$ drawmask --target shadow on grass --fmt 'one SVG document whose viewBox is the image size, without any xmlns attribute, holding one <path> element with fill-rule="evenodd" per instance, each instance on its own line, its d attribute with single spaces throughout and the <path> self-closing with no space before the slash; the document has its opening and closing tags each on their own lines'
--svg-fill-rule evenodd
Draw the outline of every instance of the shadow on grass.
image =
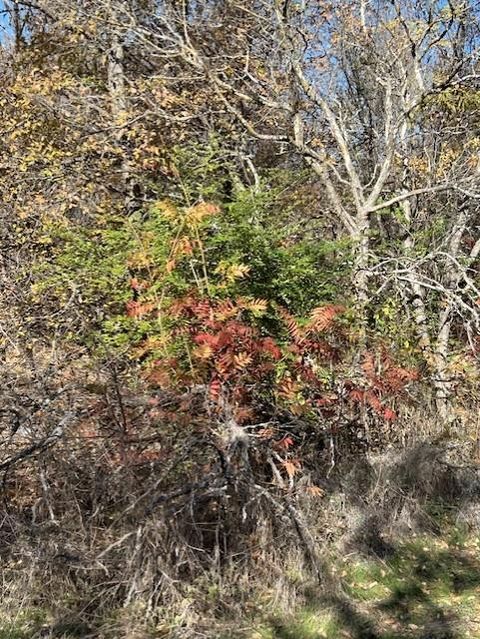
<svg viewBox="0 0 480 639">
<path fill-rule="evenodd" d="M 269 639 L 331 639 L 344 637 L 351 639 L 461 639 L 480 636 L 480 625 L 476 625 L 476 633 L 472 630 L 475 620 L 480 618 L 480 564 L 477 560 L 478 548 L 467 545 L 452 547 L 434 537 L 423 536 L 400 544 L 389 554 L 388 560 L 366 559 L 358 555 L 343 559 L 338 567 L 340 588 L 333 594 L 326 594 L 314 589 L 304 592 L 306 605 L 302 612 L 293 619 L 272 621 L 265 637 Z"/>
</svg>

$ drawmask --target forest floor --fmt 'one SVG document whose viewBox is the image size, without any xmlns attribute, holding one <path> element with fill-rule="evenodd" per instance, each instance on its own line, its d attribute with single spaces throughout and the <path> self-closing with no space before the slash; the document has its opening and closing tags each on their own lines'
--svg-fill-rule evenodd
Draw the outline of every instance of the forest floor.
<svg viewBox="0 0 480 639">
<path fill-rule="evenodd" d="M 328 597 L 299 574 L 285 570 L 297 595 L 296 602 L 288 613 L 275 613 L 275 592 L 266 592 L 264 601 L 257 600 L 253 606 L 256 610 L 250 618 L 230 619 L 201 635 L 210 639 L 480 639 L 480 534 L 473 534 L 458 524 L 444 524 L 434 533 L 425 533 L 389 540 L 381 557 L 354 552 L 349 554 L 330 550 L 328 562 L 333 579 L 342 584 L 342 598 Z M 71 639 L 114 636 L 109 633 L 91 634 L 80 627 L 52 626 L 52 619 L 46 611 L 21 606 L 13 613 L 3 614 L 0 600 L 0 639 L 36 639 L 48 637 Z M 169 624 L 168 630 L 159 626 L 145 633 L 133 633 L 132 637 L 152 638 L 181 637 L 181 629 Z"/>
<path fill-rule="evenodd" d="M 480 638 L 480 536 L 469 535 L 457 527 L 452 527 L 437 535 L 419 535 L 400 540 L 380 558 L 365 557 L 355 554 L 339 557 L 334 561 L 334 568 L 352 605 L 349 611 L 327 603 L 313 590 L 305 593 L 305 605 L 293 614 L 271 618 L 262 626 L 257 628 L 250 634 L 249 639 L 459 639 Z"/>
</svg>

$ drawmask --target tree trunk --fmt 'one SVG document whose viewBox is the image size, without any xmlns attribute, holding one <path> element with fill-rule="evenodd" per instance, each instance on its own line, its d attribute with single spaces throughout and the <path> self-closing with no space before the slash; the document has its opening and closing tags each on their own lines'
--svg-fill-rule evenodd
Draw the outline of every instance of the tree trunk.
<svg viewBox="0 0 480 639">
<path fill-rule="evenodd" d="M 23 31 L 22 27 L 21 20 L 20 8 L 18 0 L 14 0 L 12 6 L 12 20 L 14 33 L 15 45 L 15 51 L 17 52 L 21 49 L 23 42 Z"/>
<path fill-rule="evenodd" d="M 425 291 L 418 279 L 414 266 L 407 273 L 407 279 L 412 297 L 411 301 L 416 328 L 418 344 L 422 352 L 426 355 L 427 359 L 431 361 L 432 351 L 431 339 L 425 302 Z M 411 221 L 412 215 L 410 202 L 407 199 L 402 205 L 402 209 L 404 213 L 407 227 L 407 236 L 403 243 L 403 256 L 409 256 L 414 248 L 414 243 L 413 236 L 411 232 Z"/>
<path fill-rule="evenodd" d="M 369 268 L 370 257 L 369 253 L 370 249 L 370 220 L 368 212 L 360 211 L 357 217 L 357 228 L 353 237 L 355 241 L 356 245 L 354 249 L 354 265 L 352 281 L 356 312 L 359 328 L 359 339 L 361 346 L 366 346 L 368 321 L 369 289 L 369 281 L 370 277 Z"/>
<path fill-rule="evenodd" d="M 126 130 L 119 122 L 123 122 L 127 114 L 128 102 L 126 88 L 126 80 L 124 66 L 124 48 L 121 35 L 116 25 L 122 23 L 122 17 L 117 9 L 110 5 L 110 13 L 113 25 L 111 33 L 109 34 L 110 44 L 108 59 L 107 79 L 110 97 L 110 105 L 112 116 L 118 128 L 116 138 L 118 143 L 121 147 L 124 142 Z M 127 150 L 122 154 L 121 171 L 121 177 L 124 194 L 125 211 L 127 214 L 136 209 L 135 196 L 136 184 L 131 169 Z"/>
<path fill-rule="evenodd" d="M 446 305 L 440 315 L 433 360 L 435 369 L 434 374 L 434 382 L 436 405 L 439 415 L 443 419 L 448 420 L 451 416 L 451 405 L 452 383 L 448 369 L 448 361 L 451 331 L 453 316 L 454 303 L 450 296 L 446 301 Z M 446 290 L 453 296 L 459 285 L 462 275 L 462 270 L 458 262 L 461 243 L 468 219 L 467 200 L 460 204 L 457 213 L 457 218 L 453 226 L 448 247 L 448 255 L 455 262 L 446 264 L 446 273 L 444 282 Z"/>
<path fill-rule="evenodd" d="M 125 78 L 123 62 L 124 60 L 124 51 L 120 36 L 117 32 L 113 31 L 110 37 L 110 45 L 108 61 L 108 85 L 110 94 L 112 115 L 117 118 L 123 110 L 125 112 L 127 106 L 125 90 Z"/>
<path fill-rule="evenodd" d="M 452 321 L 451 314 L 451 304 L 449 304 L 442 314 L 441 321 L 441 327 L 437 337 L 433 356 L 434 368 L 434 378 L 435 402 L 439 417 L 448 421 L 451 415 L 451 402 L 452 382 L 449 376 L 448 369 L 448 363 L 449 341 Z"/>
</svg>

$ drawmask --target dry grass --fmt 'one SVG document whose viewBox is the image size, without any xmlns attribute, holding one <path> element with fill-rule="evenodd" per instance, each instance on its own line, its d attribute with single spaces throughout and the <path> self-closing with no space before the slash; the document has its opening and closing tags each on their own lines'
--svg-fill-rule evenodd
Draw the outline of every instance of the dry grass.
<svg viewBox="0 0 480 639">
<path fill-rule="evenodd" d="M 177 639 L 314 639 L 340 637 L 420 637 L 424 628 L 434 627 L 436 612 L 448 620 L 462 618 L 462 631 L 467 638 L 477 610 L 477 567 L 471 555 L 479 484 L 470 456 L 469 441 L 413 445 L 354 456 L 338 455 L 338 465 L 328 474 L 328 466 L 306 468 L 287 492 L 258 480 L 260 468 L 239 469 L 227 478 L 214 449 L 187 450 L 177 444 L 188 439 L 173 430 L 164 432 L 176 457 L 158 462 L 111 464 L 115 438 L 86 436 L 73 429 L 55 446 L 6 475 L 6 494 L 0 535 L 2 559 L 2 602 L 0 608 L 0 637 L 86 637 L 109 639 L 146 639 L 153 636 Z M 425 581 L 421 574 L 422 561 L 432 572 Z M 310 485 L 322 485 L 322 491 L 307 491 Z M 405 605 L 410 619 L 400 618 Z M 467 584 L 458 591 L 461 579 Z"/>
</svg>

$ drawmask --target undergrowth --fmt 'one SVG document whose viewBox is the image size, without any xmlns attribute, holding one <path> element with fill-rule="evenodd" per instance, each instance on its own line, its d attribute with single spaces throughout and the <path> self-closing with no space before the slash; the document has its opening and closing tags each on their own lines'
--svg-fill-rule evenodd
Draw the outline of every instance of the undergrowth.
<svg viewBox="0 0 480 639">
<path fill-rule="evenodd" d="M 26 593 L 23 603 L 20 591 L 16 592 L 17 609 L 6 600 L 0 604 L 0 639 L 31 639 L 46 637 L 111 639 L 121 636 L 130 639 L 182 638 L 235 639 L 451 639 L 474 639 L 479 636 L 480 602 L 480 535 L 457 520 L 451 511 L 437 504 L 435 517 L 430 520 L 438 527 L 405 535 L 391 530 L 382 557 L 360 548 L 346 551 L 345 540 L 325 543 L 320 561 L 323 570 L 322 581 L 315 579 L 302 554 L 292 543 L 276 556 L 274 548 L 257 547 L 257 567 L 246 564 L 243 573 L 234 562 L 227 568 L 206 568 L 187 584 L 177 583 L 177 599 L 157 608 L 153 616 L 141 602 L 141 592 L 134 602 L 98 613 L 95 623 L 85 623 L 86 604 L 82 607 L 71 583 L 64 582 L 71 592 L 53 604 L 49 599 L 35 605 Z M 90 610 L 90 622 L 96 618 Z"/>
</svg>

